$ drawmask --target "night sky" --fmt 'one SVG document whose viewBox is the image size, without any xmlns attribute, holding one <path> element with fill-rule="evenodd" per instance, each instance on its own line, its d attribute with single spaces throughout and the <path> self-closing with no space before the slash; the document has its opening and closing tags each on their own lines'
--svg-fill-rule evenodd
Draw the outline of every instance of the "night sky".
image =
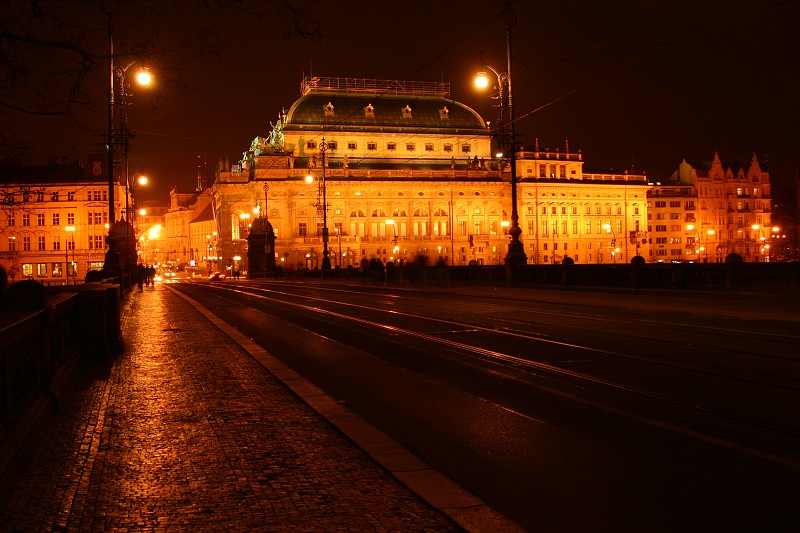
<svg viewBox="0 0 800 533">
<path fill-rule="evenodd" d="M 513 89 L 520 143 L 531 147 L 537 137 L 541 148 L 582 149 L 587 170 L 602 169 L 645 171 L 653 181 L 665 180 L 682 160 L 709 161 L 717 150 L 725 163 L 748 162 L 753 153 L 768 159 L 773 181 L 789 184 L 800 167 L 797 93 L 800 88 L 800 46 L 796 43 L 800 19 L 800 2 L 773 0 L 693 0 L 548 1 L 520 0 L 512 3 L 518 19 L 512 33 Z M 157 53 L 151 64 L 160 83 L 151 90 L 135 89 L 129 105 L 129 126 L 138 133 L 130 155 L 131 173 L 143 167 L 155 186 L 141 195 L 143 199 L 165 198 L 170 185 L 189 192 L 195 187 L 197 155 L 207 162 L 209 178 L 221 157 L 236 162 L 255 136 L 268 134 L 280 111 L 295 102 L 303 75 L 450 82 L 452 98 L 471 106 L 489 120 L 497 120 L 492 99 L 473 90 L 472 77 L 480 68 L 480 52 L 489 65 L 504 71 L 506 59 L 502 0 L 375 2 L 369 1 L 294 1 L 312 16 L 307 29 L 319 29 L 318 36 L 284 38 L 286 26 L 271 7 L 260 7 L 263 17 L 249 13 L 237 1 L 224 8 L 213 2 L 207 9 L 185 1 L 153 17 L 123 3 L 115 39 L 121 50 L 142 35 L 152 35 Z M 98 146 L 99 134 L 105 127 L 104 73 L 97 71 L 88 81 L 96 84 L 98 105 L 72 109 L 72 117 L 35 118 L 3 111 L 3 130 L 19 141 L 32 141 L 31 159 L 68 154 L 80 159 Z M 219 38 L 219 53 L 207 55 L 175 46 L 189 33 Z M 94 37 L 99 54 L 104 52 L 101 31 Z"/>
</svg>

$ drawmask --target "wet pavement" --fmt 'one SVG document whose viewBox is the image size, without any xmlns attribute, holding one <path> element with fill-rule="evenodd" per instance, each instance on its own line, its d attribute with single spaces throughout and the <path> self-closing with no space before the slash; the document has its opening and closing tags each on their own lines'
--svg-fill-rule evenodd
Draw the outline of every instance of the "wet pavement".
<svg viewBox="0 0 800 533">
<path fill-rule="evenodd" d="M 480 525 L 480 518 L 493 513 L 412 459 L 332 404 L 326 408 L 342 417 L 344 432 L 319 413 L 327 403 L 323 394 L 273 360 L 273 370 L 215 326 L 189 302 L 164 285 L 130 294 L 123 304 L 124 353 L 111 362 L 88 362 L 59 400 L 59 411 L 44 424 L 0 507 L 0 531 L 188 531 L 247 530 L 270 531 L 459 531 L 459 526 L 434 501 L 459 500 L 467 530 L 490 530 L 495 526 Z M 395 465 L 395 475 L 374 459 L 382 449 Z M 353 442 L 373 440 L 377 453 L 371 456 Z M 292 382 L 295 389 L 309 391 L 313 408 L 285 383 Z M 427 487 L 432 497 L 422 500 Z M 470 527 L 470 516 L 479 523 Z M 422 490 L 412 491 L 416 483 Z"/>
</svg>

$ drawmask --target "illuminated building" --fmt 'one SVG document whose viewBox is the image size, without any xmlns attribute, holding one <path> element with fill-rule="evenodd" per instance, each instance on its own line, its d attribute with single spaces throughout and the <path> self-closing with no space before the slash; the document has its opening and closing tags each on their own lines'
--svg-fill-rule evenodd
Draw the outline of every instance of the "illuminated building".
<svg viewBox="0 0 800 533">
<path fill-rule="evenodd" d="M 341 78 L 306 78 L 301 85 L 301 97 L 285 112 L 280 113 L 267 138 L 256 137 L 237 165 L 220 164 L 213 188 L 219 236 L 217 245 L 222 264 L 229 265 L 244 247 L 249 215 L 256 205 L 267 216 L 276 233 L 276 262 L 289 269 L 322 267 L 324 219 L 327 223 L 332 267 L 358 266 L 363 260 L 413 261 L 419 256 L 454 265 L 503 263 L 509 238 L 505 231 L 511 213 L 510 174 L 507 163 L 493 159 L 491 126 L 474 110 L 450 98 L 448 83 L 415 82 Z M 567 256 L 580 263 L 628 262 L 638 253 L 646 256 L 647 182 L 644 174 L 583 171 L 583 154 L 565 149 L 539 149 L 538 144 L 531 150 L 519 146 L 517 164 L 520 235 L 529 263 L 561 262 Z M 310 173 L 315 179 L 311 185 L 304 178 Z"/>
<path fill-rule="evenodd" d="M 107 248 L 105 240 L 108 230 L 108 179 L 102 171 L 104 153 L 90 156 L 86 165 L 0 166 L 0 263 L 9 274 L 9 278 L 16 280 L 31 278 L 47 285 L 82 282 L 89 270 L 102 270 Z M 124 212 L 125 188 L 118 185 L 115 196 L 116 212 Z"/>
<path fill-rule="evenodd" d="M 716 152 L 712 162 L 705 164 L 689 164 L 684 160 L 669 179 L 654 186 L 648 194 L 650 203 L 648 225 L 651 238 L 652 261 L 681 261 L 722 262 L 731 254 L 736 254 L 747 262 L 762 261 L 770 256 L 763 247 L 771 241 L 771 186 L 768 172 L 762 168 L 756 156 L 752 156 L 749 165 L 724 165 Z"/>
</svg>

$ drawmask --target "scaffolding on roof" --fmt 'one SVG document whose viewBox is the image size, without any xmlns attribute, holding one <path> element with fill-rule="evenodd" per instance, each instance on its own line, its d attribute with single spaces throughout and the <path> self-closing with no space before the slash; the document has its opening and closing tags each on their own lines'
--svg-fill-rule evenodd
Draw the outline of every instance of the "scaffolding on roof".
<svg viewBox="0 0 800 533">
<path fill-rule="evenodd" d="M 379 94 L 421 96 L 445 98 L 450 98 L 450 84 L 446 82 L 429 82 L 401 80 L 381 80 L 360 78 L 320 77 L 304 77 L 301 83 L 301 96 L 314 92 L 328 92 L 368 94 Z"/>
</svg>

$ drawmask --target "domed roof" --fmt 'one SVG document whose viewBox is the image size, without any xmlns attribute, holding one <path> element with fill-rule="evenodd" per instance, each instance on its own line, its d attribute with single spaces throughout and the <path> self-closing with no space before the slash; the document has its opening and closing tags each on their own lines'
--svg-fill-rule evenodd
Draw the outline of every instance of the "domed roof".
<svg viewBox="0 0 800 533">
<path fill-rule="evenodd" d="M 486 123 L 479 114 L 467 106 L 456 101 L 441 97 L 406 95 L 356 94 L 329 92 L 314 92 L 301 97 L 294 103 L 287 114 L 285 129 L 290 130 L 294 128 L 307 129 L 302 126 L 318 126 L 327 129 L 351 129 L 392 128 L 416 130 L 424 129 L 447 130 L 486 130 Z"/>
</svg>

